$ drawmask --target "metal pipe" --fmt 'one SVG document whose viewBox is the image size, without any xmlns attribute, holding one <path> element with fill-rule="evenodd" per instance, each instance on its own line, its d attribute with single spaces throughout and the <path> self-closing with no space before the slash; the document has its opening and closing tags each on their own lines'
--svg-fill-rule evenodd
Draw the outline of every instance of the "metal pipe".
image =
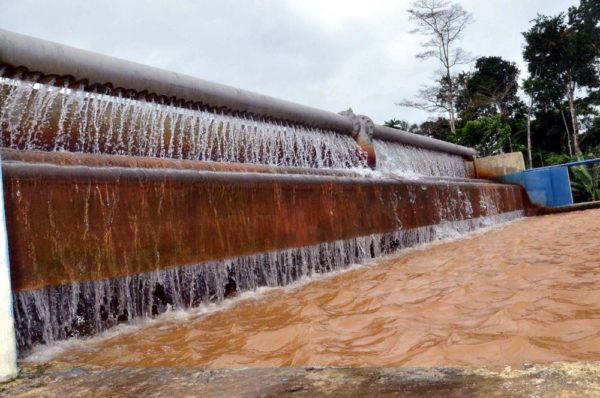
<svg viewBox="0 0 600 398">
<path fill-rule="evenodd" d="M 213 107 L 226 107 L 234 111 L 247 112 L 340 131 L 348 134 L 352 133 L 352 122 L 345 117 L 337 114 L 252 92 L 133 62 L 72 47 L 0 29 L 0 63 L 15 67 L 24 67 L 33 72 L 39 72 L 45 75 L 72 76 L 78 79 L 86 79 L 93 83 L 165 96 L 203 104 Z"/>
<path fill-rule="evenodd" d="M 0 66 L 5 65 L 16 68 L 23 67 L 32 72 L 38 72 L 47 76 L 71 76 L 79 80 L 86 80 L 91 84 L 98 84 L 164 96 L 202 104 L 213 107 L 223 107 L 235 111 L 252 113 L 264 116 L 337 131 L 346 134 L 353 134 L 353 122 L 348 118 L 338 114 L 256 93 L 157 68 L 32 37 L 0 29 Z M 474 157 L 473 150 L 430 138 L 400 131 L 381 126 L 375 126 L 375 137 L 468 157 Z"/>
</svg>

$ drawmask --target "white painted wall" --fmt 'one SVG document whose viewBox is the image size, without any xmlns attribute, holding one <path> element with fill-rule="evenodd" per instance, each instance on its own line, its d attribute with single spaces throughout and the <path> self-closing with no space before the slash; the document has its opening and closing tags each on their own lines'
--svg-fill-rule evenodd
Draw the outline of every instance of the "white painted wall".
<svg viewBox="0 0 600 398">
<path fill-rule="evenodd" d="M 4 203 L 4 197 L 1 174 L 1 160 L 0 162 L 0 382 L 16 377 L 18 370 L 16 361 L 17 357 L 12 302 L 12 293 L 10 281 L 10 274 L 7 233 L 5 218 Z"/>
</svg>

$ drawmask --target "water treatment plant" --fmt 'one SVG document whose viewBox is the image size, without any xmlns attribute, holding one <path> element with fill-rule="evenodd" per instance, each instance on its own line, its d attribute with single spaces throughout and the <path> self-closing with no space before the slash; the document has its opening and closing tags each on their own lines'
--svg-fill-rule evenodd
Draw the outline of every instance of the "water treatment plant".
<svg viewBox="0 0 600 398">
<path fill-rule="evenodd" d="M 409 392 L 470 395 L 475 391 L 510 391 L 500 373 L 473 373 L 468 367 L 520 366 L 524 363 L 582 362 L 581 378 L 592 390 L 599 371 L 591 361 L 600 359 L 597 242 L 578 235 L 596 236 L 599 231 L 597 204 L 573 205 L 567 166 L 526 171 L 521 153 L 479 158 L 473 149 L 377 124 L 350 109 L 334 113 L 0 29 L 0 145 L 3 209 L 0 239 L 4 270 L 0 281 L 1 307 L 0 379 L 14 380 L 5 393 L 71 394 L 90 393 L 113 395 L 167 392 L 152 384 L 156 378 L 196 380 L 194 387 L 180 393 L 223 394 L 325 394 L 323 385 L 337 381 L 340 395 L 346 382 L 380 379 Z M 131 379 L 130 391 L 88 389 L 77 381 L 81 373 L 92 384 L 114 383 L 123 387 Z M 511 380 L 526 391 L 534 391 L 532 365 Z M 463 366 L 462 370 L 409 370 L 413 367 Z M 262 390 L 250 380 L 262 379 L 273 390 Z M 38 370 L 53 362 L 52 374 Z M 555 364 L 562 378 L 570 370 Z M 246 380 L 239 391 L 232 380 Z"/>
</svg>

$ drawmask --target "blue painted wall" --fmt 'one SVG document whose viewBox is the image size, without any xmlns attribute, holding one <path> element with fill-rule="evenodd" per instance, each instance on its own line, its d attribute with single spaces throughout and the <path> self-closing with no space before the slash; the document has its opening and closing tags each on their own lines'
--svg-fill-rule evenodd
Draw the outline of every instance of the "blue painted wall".
<svg viewBox="0 0 600 398">
<path fill-rule="evenodd" d="M 527 192 L 532 203 L 545 207 L 556 207 L 569 205 L 573 203 L 568 167 L 547 167 L 545 168 L 532 169 L 517 173 L 500 177 L 500 180 L 506 183 L 518 184 L 524 187 Z"/>
</svg>

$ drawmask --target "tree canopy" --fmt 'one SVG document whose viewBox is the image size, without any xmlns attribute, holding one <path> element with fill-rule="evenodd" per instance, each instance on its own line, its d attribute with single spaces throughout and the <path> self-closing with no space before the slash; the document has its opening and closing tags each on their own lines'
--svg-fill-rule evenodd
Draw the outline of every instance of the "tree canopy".
<svg viewBox="0 0 600 398">
<path fill-rule="evenodd" d="M 540 15 L 533 22 L 533 26 L 523 34 L 525 39 L 524 59 L 528 64 L 529 76 L 536 76 L 532 81 L 530 90 L 538 93 L 540 105 L 549 109 L 560 107 L 562 102 L 566 101 L 570 118 L 569 144 L 576 155 L 580 156 L 582 152 L 579 143 L 580 125 L 578 114 L 582 103 L 580 93 L 583 89 L 588 92 L 600 86 L 598 62 L 600 51 L 600 30 L 597 12 L 598 3 L 584 0 L 579 7 L 571 7 L 568 12 L 553 16 Z"/>
<path fill-rule="evenodd" d="M 422 0 L 414 3 L 409 13 L 410 20 L 417 24 L 415 31 L 428 37 L 418 58 L 433 57 L 439 58 L 442 71 L 422 90 L 417 101 L 406 101 L 401 105 L 427 105 L 420 108 L 438 113 L 439 117 L 420 124 L 417 129 L 410 127 L 421 134 L 476 148 L 482 156 L 512 151 L 524 151 L 529 166 L 537 166 L 578 157 L 600 156 L 600 2 L 596 0 L 581 0 L 579 5 L 571 7 L 558 15 L 538 15 L 523 36 L 524 42 L 514 44 L 523 46 L 523 56 L 527 66 L 523 77 L 515 62 L 491 55 L 478 57 L 470 67 L 458 72 L 459 59 L 466 54 L 458 45 L 458 40 L 472 16 L 457 3 L 434 0 Z M 454 27 L 456 35 L 438 36 L 440 18 L 449 16 L 452 21 L 461 21 Z M 454 57 L 445 57 L 444 48 Z M 450 72 L 444 68 L 445 64 L 451 66 Z M 452 43 L 447 38 L 456 38 Z M 446 59 L 455 61 L 444 63 Z"/>
</svg>

